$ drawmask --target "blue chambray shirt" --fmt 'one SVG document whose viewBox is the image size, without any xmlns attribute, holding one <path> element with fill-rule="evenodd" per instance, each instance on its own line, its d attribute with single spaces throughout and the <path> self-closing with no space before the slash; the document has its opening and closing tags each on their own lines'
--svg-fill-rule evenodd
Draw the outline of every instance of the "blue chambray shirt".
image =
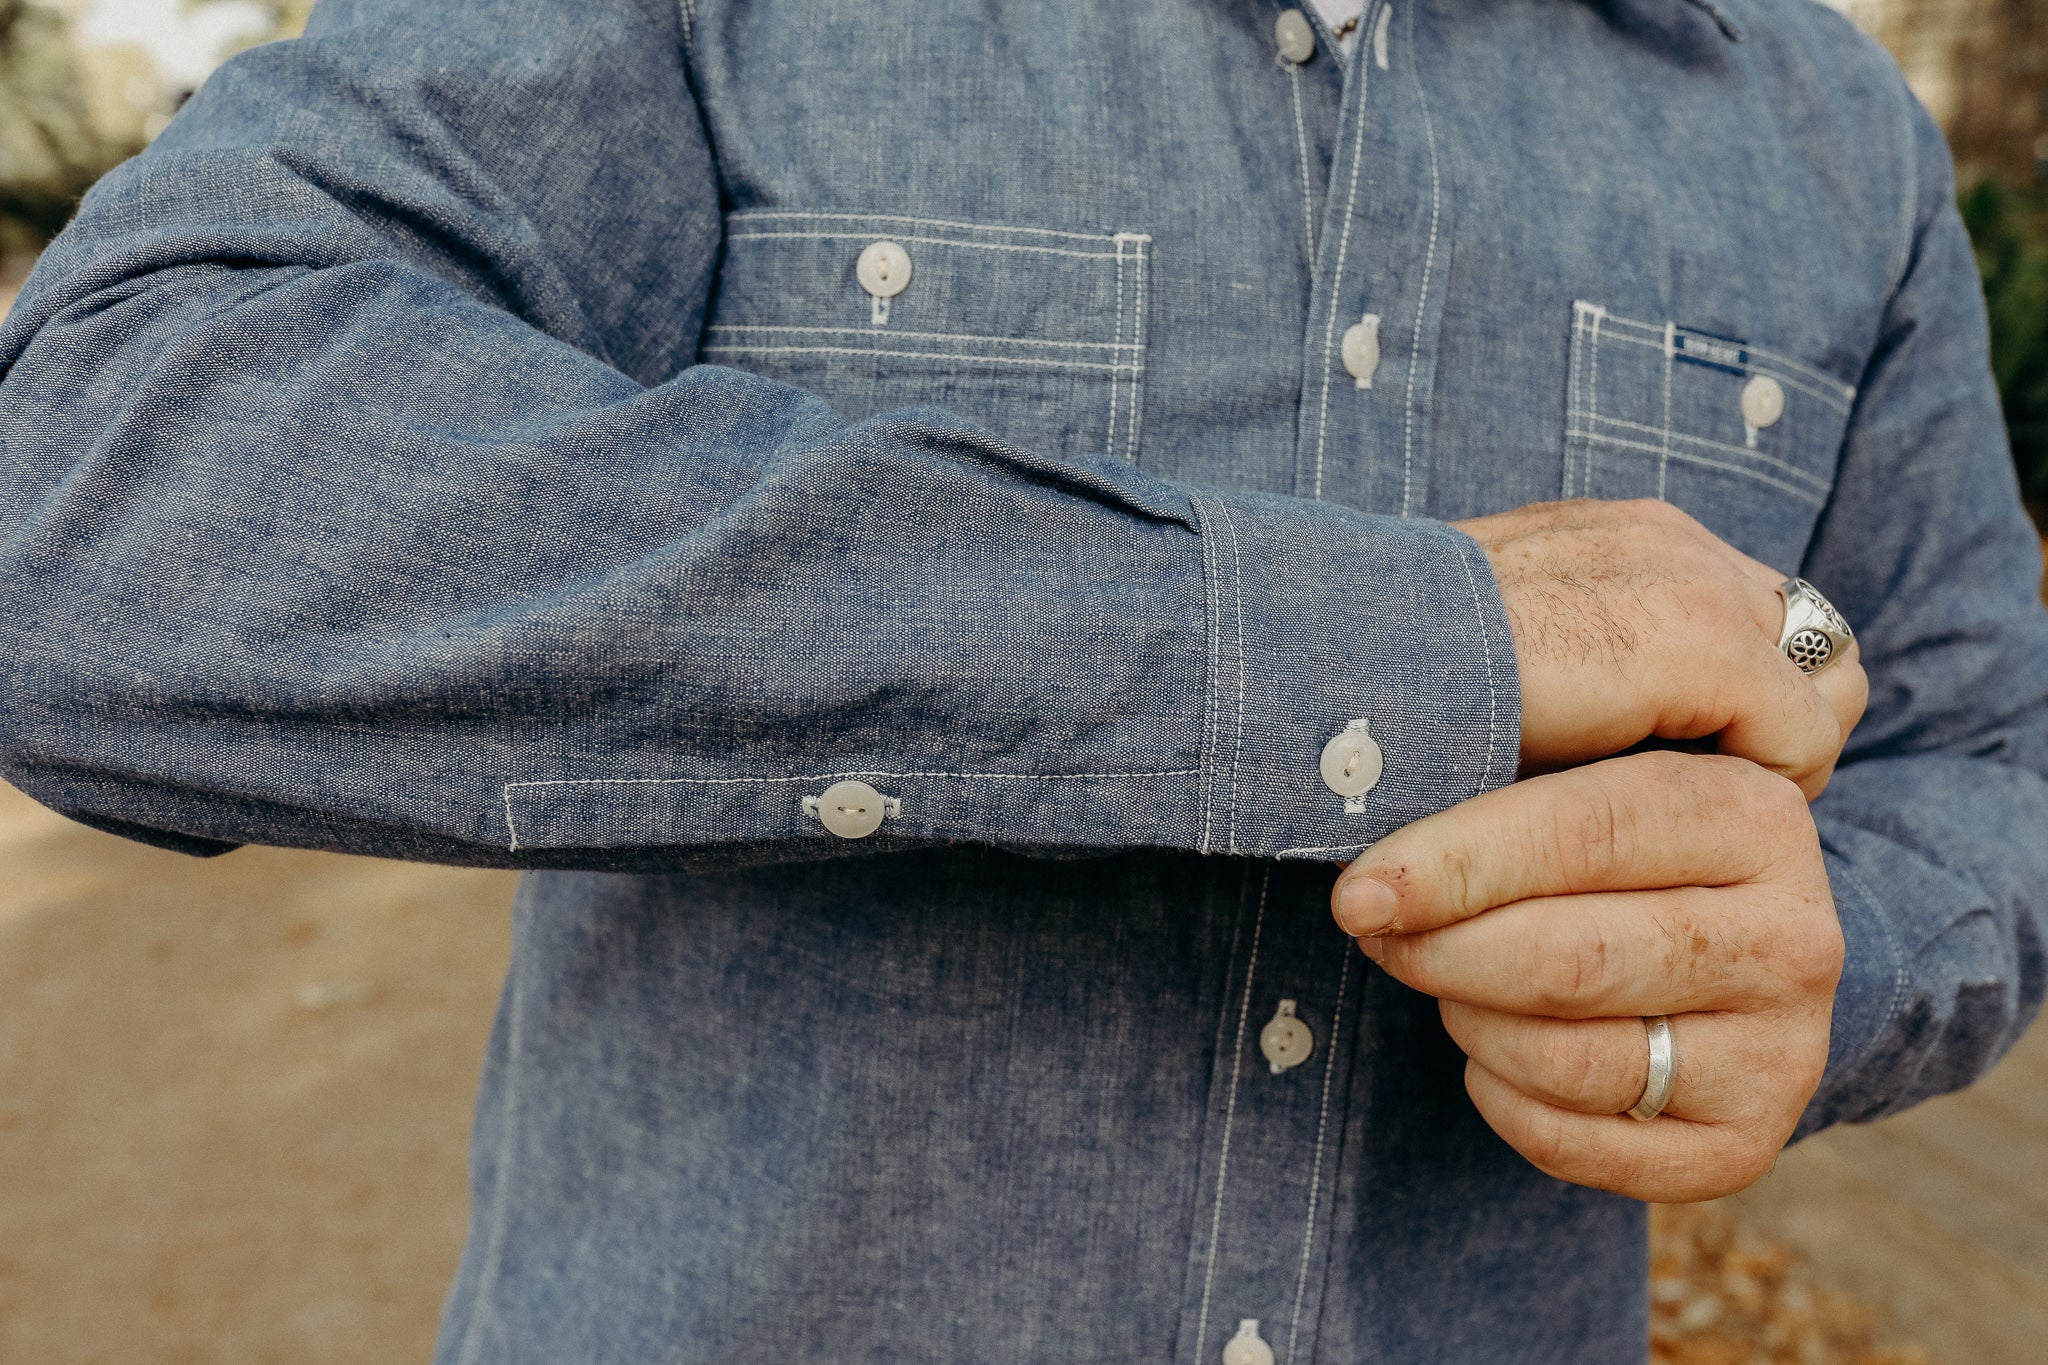
<svg viewBox="0 0 2048 1365">
<path fill-rule="evenodd" d="M 1306 61 L 1280 60 L 1271 1 L 327 0 L 302 41 L 253 50 L 224 67 L 149 151 L 105 179 L 40 265 L 0 339 L 0 767 L 27 792 L 87 823 L 199 853 L 251 841 L 530 868 L 477 1119 L 472 1228 L 439 1361 L 1259 1361 L 1627 1361 L 1646 1354 L 1643 1208 L 1538 1174 L 1476 1118 L 1433 1005 L 1365 963 L 1329 921 L 1331 861 L 1514 776 L 1520 711 L 1513 648 L 1486 561 L 1447 521 L 1561 496 L 1668 499 L 1756 558 L 1816 580 L 1860 628 L 1872 706 L 1817 814 L 1849 947 L 1827 1077 L 1804 1126 L 1870 1118 L 1971 1080 L 2012 1043 L 2043 995 L 2048 652 L 2036 542 L 2017 504 L 1945 148 L 1880 51 L 1805 0 L 1374 0 L 1348 62 L 1317 21 Z M 1349 802 L 1320 779 L 1322 746 L 1357 721 L 1380 748 L 1384 775 Z M 811 800 L 846 779 L 895 804 L 868 839 L 835 837 Z M 1307 1056 L 1260 1042 L 1290 1012 L 1307 1034 Z"/>
</svg>

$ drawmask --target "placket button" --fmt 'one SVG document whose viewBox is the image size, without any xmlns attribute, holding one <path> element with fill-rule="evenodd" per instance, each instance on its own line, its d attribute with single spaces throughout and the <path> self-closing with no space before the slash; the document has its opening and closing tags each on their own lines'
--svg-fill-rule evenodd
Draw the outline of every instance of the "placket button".
<svg viewBox="0 0 2048 1365">
<path fill-rule="evenodd" d="M 1785 404 L 1785 395 L 1779 380 L 1767 375 L 1752 376 L 1742 390 L 1740 404 L 1743 417 L 1748 426 L 1757 430 L 1768 428 L 1781 419 Z"/>
<path fill-rule="evenodd" d="M 1328 741 L 1319 757 L 1322 779 L 1332 792 L 1346 798 L 1359 798 L 1374 787 L 1383 773 L 1383 757 L 1380 747 L 1370 734 L 1368 723 L 1363 719 L 1352 721 L 1348 727 Z"/>
<path fill-rule="evenodd" d="M 1280 1001 L 1275 1015 L 1263 1028 L 1259 1037 L 1259 1044 L 1273 1074 L 1278 1075 L 1304 1062 L 1313 1051 L 1314 1041 L 1312 1030 L 1296 1015 L 1297 1001 L 1290 999 Z"/>
<path fill-rule="evenodd" d="M 1275 1354 L 1271 1346 L 1260 1337 L 1258 1320 L 1247 1319 L 1240 1322 L 1237 1334 L 1226 1343 L 1222 1352 L 1222 1365 L 1275 1365 Z"/>
<path fill-rule="evenodd" d="M 877 299 L 893 298 L 906 288 L 911 276 L 912 266 L 907 251 L 894 241 L 876 241 L 864 249 L 857 261 L 856 274 L 858 282 L 865 291 Z"/>
<path fill-rule="evenodd" d="M 1306 62 L 1315 53 L 1316 41 L 1313 25 L 1299 9 L 1289 9 L 1282 12 L 1275 21 L 1274 34 L 1280 57 L 1290 65 L 1299 65 Z"/>
<path fill-rule="evenodd" d="M 1343 333 L 1341 345 L 1341 357 L 1346 370 L 1353 376 L 1359 388 L 1370 389 L 1381 358 L 1381 351 L 1379 339 L 1380 315 L 1366 314 Z"/>
</svg>

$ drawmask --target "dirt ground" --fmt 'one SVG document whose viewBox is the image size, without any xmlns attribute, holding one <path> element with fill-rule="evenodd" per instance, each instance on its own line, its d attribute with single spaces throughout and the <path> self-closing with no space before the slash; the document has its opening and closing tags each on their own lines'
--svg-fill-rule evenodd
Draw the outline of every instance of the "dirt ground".
<svg viewBox="0 0 2048 1365">
<path fill-rule="evenodd" d="M 123 842 L 69 824 L 0 787 L 0 1361 L 55 1365 L 215 1362 L 249 1365 L 424 1361 L 464 1227 L 467 1109 L 508 946 L 509 876 L 258 849 L 201 862 Z"/>
</svg>

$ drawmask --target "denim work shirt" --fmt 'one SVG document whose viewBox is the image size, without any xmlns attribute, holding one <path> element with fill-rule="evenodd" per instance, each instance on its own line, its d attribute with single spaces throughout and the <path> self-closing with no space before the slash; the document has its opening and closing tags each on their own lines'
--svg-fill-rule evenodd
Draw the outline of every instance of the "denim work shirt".
<svg viewBox="0 0 2048 1365">
<path fill-rule="evenodd" d="M 1499 1362 L 1642 1360 L 1647 1349 L 1644 1208 L 1540 1175 L 1476 1117 L 1434 1005 L 1367 964 L 1329 919 L 1332 865 L 1407 822 L 1513 780 L 1520 733 L 1515 651 L 1486 558 L 1446 521 L 1561 497 L 1668 499 L 1753 557 L 1816 581 L 1860 629 L 1872 705 L 1816 815 L 1849 947 L 1827 1075 L 1803 1129 L 1882 1115 L 1982 1073 L 2036 1011 L 2048 976 L 2048 625 L 1987 366 L 1983 311 L 1943 144 L 1881 51 L 1805 0 L 1373 0 L 1351 59 L 1269 1 L 327 0 L 304 40 L 248 51 L 215 76 L 149 151 L 106 178 L 41 264 L 0 340 L 0 755 L 12 782 L 85 823 L 200 853 L 250 841 L 529 869 L 475 1129 L 473 1227 L 439 1347 L 442 1365 L 522 1361 Z M 1379 779 L 1325 784 L 1318 758 L 1341 735 Z"/>
</svg>

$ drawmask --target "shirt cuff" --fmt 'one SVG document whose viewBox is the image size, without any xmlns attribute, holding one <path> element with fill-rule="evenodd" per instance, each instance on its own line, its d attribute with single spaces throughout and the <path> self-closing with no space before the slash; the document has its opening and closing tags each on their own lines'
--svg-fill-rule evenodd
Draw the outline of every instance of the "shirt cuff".
<svg viewBox="0 0 2048 1365">
<path fill-rule="evenodd" d="M 1839 843 L 1870 838 L 1857 832 L 1822 828 L 1824 858 L 1844 942 L 1844 962 L 1833 1005 L 1828 1057 L 1820 1086 L 1810 1101 L 1791 1140 L 1797 1141 L 1838 1123 L 1868 1121 L 1901 1104 L 1895 1059 L 1879 1056 L 1884 1042 L 1895 1033 L 1911 983 L 1907 956 L 1894 922 L 1868 882 L 1856 873 Z"/>
<path fill-rule="evenodd" d="M 1209 655 L 1199 849 L 1229 854 L 1347 860 L 1397 828 L 1514 780 L 1520 749 L 1520 691 L 1513 641 L 1491 567 L 1475 541 L 1441 522 L 1372 516 L 1337 505 L 1206 489 L 1189 491 L 1202 524 Z M 1325 780 L 1324 750 L 1342 739 Z"/>
</svg>

